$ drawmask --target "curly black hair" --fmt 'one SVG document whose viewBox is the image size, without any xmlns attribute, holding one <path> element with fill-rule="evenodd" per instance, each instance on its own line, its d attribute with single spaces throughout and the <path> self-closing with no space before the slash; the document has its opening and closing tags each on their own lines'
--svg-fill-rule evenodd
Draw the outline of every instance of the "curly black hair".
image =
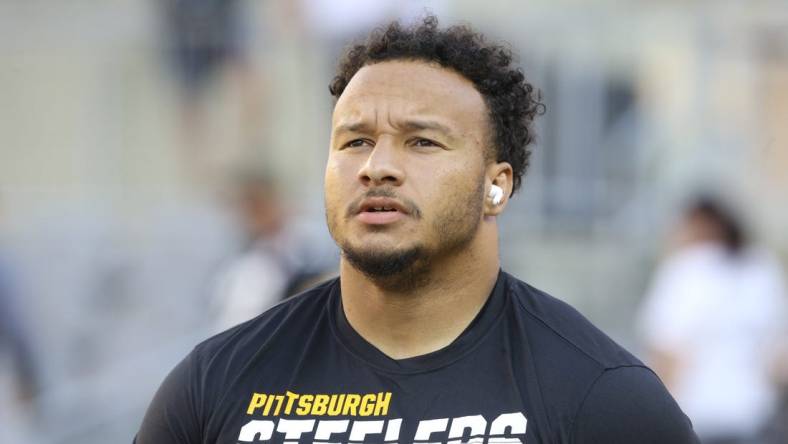
<svg viewBox="0 0 788 444">
<path fill-rule="evenodd" d="M 347 49 L 338 66 L 337 73 L 329 85 L 329 90 L 335 100 L 339 98 L 355 73 L 364 66 L 390 60 L 405 59 L 432 62 L 453 70 L 472 82 L 483 97 L 489 109 L 489 116 L 493 129 L 496 161 L 510 163 L 513 169 L 513 193 L 518 189 L 528 165 L 531 152 L 529 148 L 534 138 L 532 123 L 536 116 L 543 113 L 544 107 L 532 85 L 527 82 L 522 71 L 513 65 L 511 50 L 502 45 L 487 43 L 483 35 L 466 26 L 455 26 L 442 30 L 438 28 L 438 19 L 432 15 L 428 15 L 411 27 L 404 27 L 398 22 L 393 22 L 386 27 L 374 30 L 364 42 L 352 45 Z M 491 161 L 492 153 L 484 153 Z"/>
</svg>

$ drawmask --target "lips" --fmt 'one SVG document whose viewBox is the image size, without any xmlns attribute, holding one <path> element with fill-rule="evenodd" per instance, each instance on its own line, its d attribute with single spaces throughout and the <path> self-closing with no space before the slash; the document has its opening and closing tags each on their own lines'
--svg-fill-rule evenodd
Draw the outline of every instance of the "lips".
<svg viewBox="0 0 788 444">
<path fill-rule="evenodd" d="M 383 197 L 371 197 L 363 200 L 359 207 L 359 213 L 368 212 L 400 212 L 404 214 L 409 214 L 408 210 L 399 202 L 395 199 Z"/>
<path fill-rule="evenodd" d="M 394 223 L 407 217 L 410 213 L 405 206 L 395 199 L 384 197 L 370 197 L 363 200 L 360 204 L 355 217 L 360 222 L 371 225 L 384 225 Z"/>
</svg>

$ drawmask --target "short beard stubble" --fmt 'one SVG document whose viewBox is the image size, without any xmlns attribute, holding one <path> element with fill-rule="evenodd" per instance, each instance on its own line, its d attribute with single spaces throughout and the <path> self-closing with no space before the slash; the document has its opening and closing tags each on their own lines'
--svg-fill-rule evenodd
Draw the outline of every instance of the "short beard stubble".
<svg viewBox="0 0 788 444">
<path fill-rule="evenodd" d="M 469 193 L 467 198 L 445 209 L 432 224 L 433 232 L 437 237 L 437 249 L 430 251 L 422 245 L 415 245 L 407 249 L 393 250 L 380 250 L 357 248 L 337 237 L 329 224 L 329 230 L 342 251 L 342 256 L 355 268 L 375 282 L 380 287 L 393 292 L 410 292 L 427 284 L 435 262 L 465 249 L 477 234 L 482 212 L 484 183 L 480 176 L 474 193 Z M 384 193 L 373 194 L 394 197 L 393 193 Z"/>
</svg>

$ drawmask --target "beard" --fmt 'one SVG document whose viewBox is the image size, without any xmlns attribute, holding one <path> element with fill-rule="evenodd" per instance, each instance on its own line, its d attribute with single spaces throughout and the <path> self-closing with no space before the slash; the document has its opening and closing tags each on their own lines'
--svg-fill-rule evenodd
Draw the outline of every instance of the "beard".
<svg viewBox="0 0 788 444">
<path fill-rule="evenodd" d="M 355 268 L 371 279 L 380 282 L 384 281 L 390 283 L 384 287 L 398 287 L 402 285 L 393 285 L 407 275 L 411 279 L 424 274 L 428 267 L 429 258 L 422 246 L 416 246 L 401 250 L 387 250 L 383 251 L 366 248 L 355 248 L 344 244 L 341 248 L 343 257 Z"/>
<path fill-rule="evenodd" d="M 338 236 L 333 224 L 329 223 L 329 230 L 342 251 L 342 255 L 352 266 L 375 282 L 380 287 L 391 291 L 402 292 L 412 291 L 423 286 L 428 282 L 436 264 L 443 258 L 458 254 L 464 250 L 476 236 L 481 219 L 484 186 L 483 177 L 480 177 L 473 191 L 467 192 L 466 197 L 461 199 L 446 199 L 442 202 L 452 202 L 437 210 L 435 219 L 430 225 L 429 236 L 433 239 L 435 247 L 429 248 L 422 242 L 405 248 L 387 249 L 378 247 L 356 246 Z M 381 191 L 369 193 L 379 196 L 397 197 L 392 191 Z M 416 219 L 421 218 L 421 212 L 416 207 L 412 214 Z"/>
</svg>

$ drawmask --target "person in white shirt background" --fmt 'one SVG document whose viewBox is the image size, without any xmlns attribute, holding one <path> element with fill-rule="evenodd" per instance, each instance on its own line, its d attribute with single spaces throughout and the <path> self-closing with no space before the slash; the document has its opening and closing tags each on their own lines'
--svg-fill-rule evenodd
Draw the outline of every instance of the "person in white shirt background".
<svg viewBox="0 0 788 444">
<path fill-rule="evenodd" d="M 780 344 L 784 344 L 786 312 L 785 289 L 779 262 L 765 249 L 753 245 L 736 215 L 716 198 L 700 197 L 688 206 L 674 234 L 672 251 L 657 269 L 641 311 L 641 331 L 651 356 L 651 364 L 692 421 L 703 444 L 763 443 L 764 430 L 775 413 L 780 393 L 775 372 L 778 366 Z"/>
</svg>

